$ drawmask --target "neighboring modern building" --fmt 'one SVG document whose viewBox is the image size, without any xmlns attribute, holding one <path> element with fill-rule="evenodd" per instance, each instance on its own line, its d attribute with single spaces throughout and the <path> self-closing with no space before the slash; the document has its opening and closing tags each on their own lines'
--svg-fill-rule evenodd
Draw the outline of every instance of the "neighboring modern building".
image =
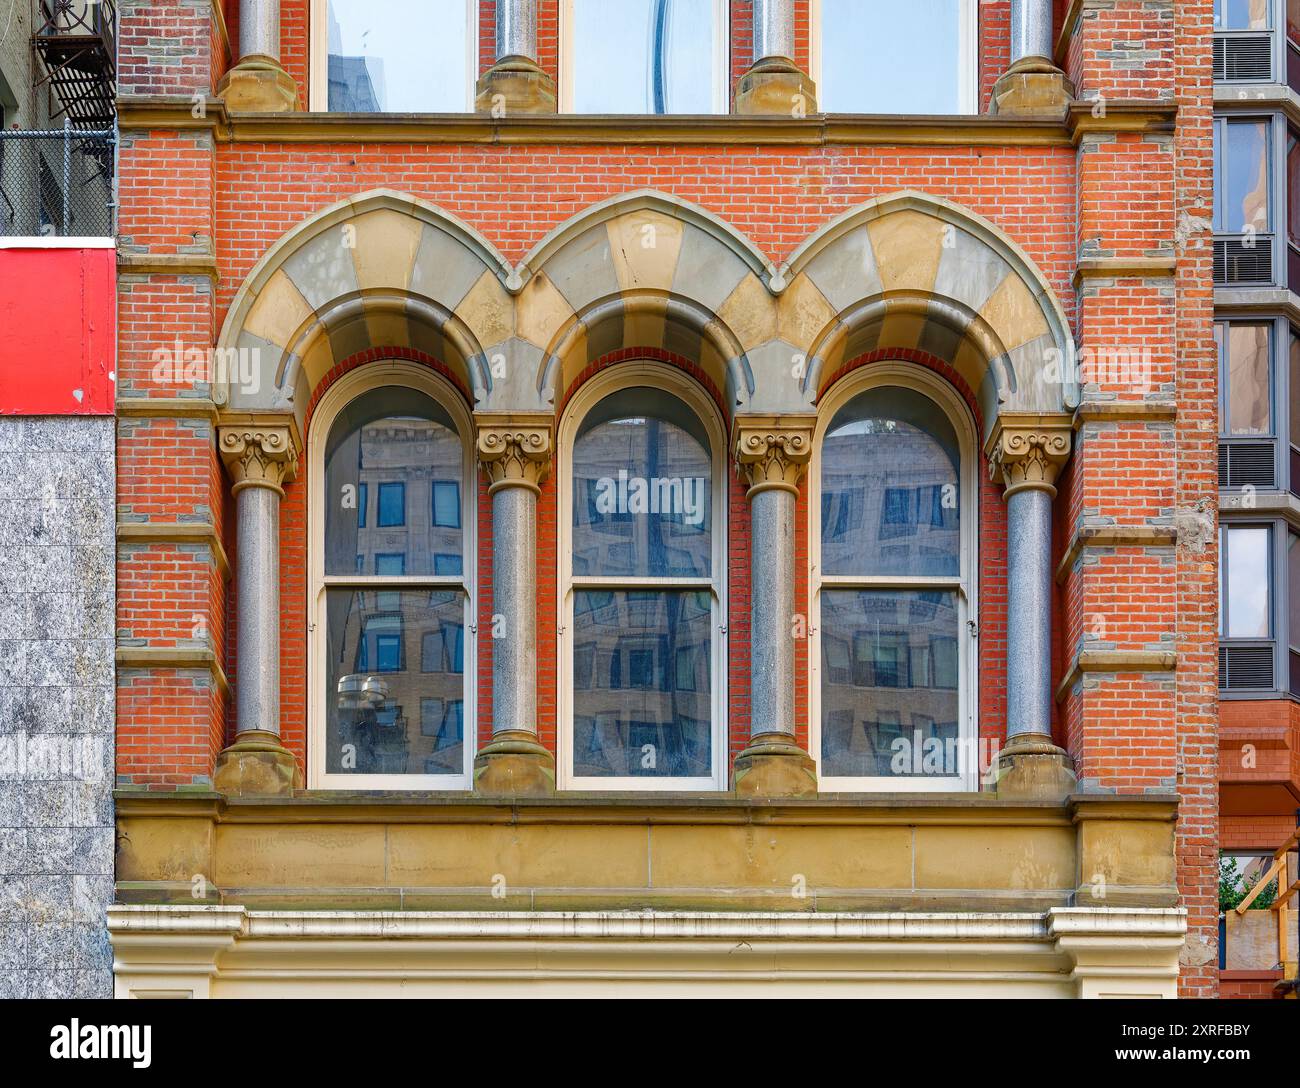
<svg viewBox="0 0 1300 1088">
<path fill-rule="evenodd" d="M 1300 819 L 1300 486 L 1300 129 L 1300 2 L 1216 3 L 1214 46 L 1214 331 L 1219 360 L 1220 611 L 1219 616 L 1221 901 L 1229 909 L 1254 883 L 1265 885 L 1253 911 L 1226 909 L 1220 959 L 1223 996 L 1265 996 L 1285 977 L 1294 983 L 1299 945 L 1294 912 L 1280 909 L 1298 876 L 1295 833 Z"/>
<path fill-rule="evenodd" d="M 21 785 L 0 824 L 24 838 L 23 904 L 70 881 L 86 946 L 70 962 L 104 980 L 104 918 L 119 997 L 492 993 L 1058 996 L 1295 996 L 1297 737 L 1300 493 L 1286 448 L 1300 320 L 1290 178 L 1300 121 L 1293 5 L 1269 0 L 929 0 L 887 5 L 827 0 L 123 0 L 116 28 L 118 124 L 116 450 L 64 420 L 0 419 L 32 470 L 30 500 L 10 497 L 23 546 L 0 552 L 0 573 L 60 635 L 23 621 L 0 683 L 4 720 L 0 749 L 45 719 L 102 739 L 116 766 L 113 906 L 99 856 L 107 810 L 99 793 Z M 90 568 L 99 523 L 65 498 L 64 449 L 101 502 L 116 458 L 116 571 Z M 116 582 L 116 750 L 102 723 L 99 613 Z M 63 931 L 28 929 L 23 988 L 37 994 Z M 85 345 L 112 326 L 88 317 Z"/>
<path fill-rule="evenodd" d="M 0 997 L 109 997 L 114 990 L 105 910 L 113 901 L 114 650 L 114 400 L 116 329 L 114 228 L 113 5 L 16 1 L 0 17 L 0 446 L 9 469 L 0 502 L 0 923 Z"/>
</svg>

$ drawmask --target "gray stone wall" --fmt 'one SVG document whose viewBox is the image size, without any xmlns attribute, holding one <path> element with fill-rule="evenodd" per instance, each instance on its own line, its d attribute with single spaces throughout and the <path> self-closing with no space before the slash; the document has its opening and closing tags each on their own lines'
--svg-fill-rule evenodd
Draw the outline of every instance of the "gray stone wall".
<svg viewBox="0 0 1300 1088">
<path fill-rule="evenodd" d="M 0 459 L 7 468 L 0 486 L 0 997 L 109 997 L 112 993 L 111 954 L 103 914 L 113 895 L 114 836 L 112 796 L 114 749 L 115 504 L 114 421 L 111 417 L 0 418 Z"/>
</svg>

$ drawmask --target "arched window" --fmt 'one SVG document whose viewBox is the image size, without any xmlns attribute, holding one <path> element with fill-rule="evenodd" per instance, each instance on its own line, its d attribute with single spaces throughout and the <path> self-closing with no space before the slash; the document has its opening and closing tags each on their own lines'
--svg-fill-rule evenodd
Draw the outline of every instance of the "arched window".
<svg viewBox="0 0 1300 1088">
<path fill-rule="evenodd" d="M 832 392 L 822 405 L 811 484 L 813 597 L 815 602 L 813 750 L 823 790 L 945 790 L 977 788 L 974 703 L 975 617 L 974 581 L 975 525 L 974 431 L 965 407 L 945 382 L 917 369 L 883 364 L 861 372 Z"/>
<path fill-rule="evenodd" d="M 313 420 L 309 467 L 313 541 L 308 605 L 312 636 L 310 773 L 315 788 L 467 789 L 474 744 L 473 464 L 466 447 L 471 421 L 454 389 L 427 369 L 406 363 L 388 363 L 351 372 L 328 391 Z"/>
<path fill-rule="evenodd" d="M 640 364 L 625 364 L 609 369 L 583 387 L 571 404 L 561 428 L 559 449 L 567 462 L 562 493 L 560 556 L 563 661 L 559 779 L 563 788 L 714 789 L 725 783 L 723 636 L 725 632 L 725 554 L 722 467 L 723 434 L 714 407 L 693 382 L 678 373 Z"/>
</svg>

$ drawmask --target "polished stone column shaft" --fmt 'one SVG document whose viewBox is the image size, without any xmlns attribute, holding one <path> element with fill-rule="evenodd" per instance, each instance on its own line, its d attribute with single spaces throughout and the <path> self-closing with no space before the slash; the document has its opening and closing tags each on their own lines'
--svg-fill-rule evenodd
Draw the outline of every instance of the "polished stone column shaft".
<svg viewBox="0 0 1300 1088">
<path fill-rule="evenodd" d="M 795 573 L 794 564 L 794 520 L 799 482 L 811 457 L 813 419 L 798 416 L 738 417 L 735 425 L 737 466 L 749 483 L 751 530 L 750 704 L 751 736 L 749 745 L 736 757 L 732 776 L 739 797 L 812 796 L 817 788 L 815 767 L 807 752 L 796 744 L 794 728 Z"/>
<path fill-rule="evenodd" d="M 254 56 L 267 57 L 276 61 L 280 61 L 280 0 L 241 0 L 239 10 L 239 60 Z"/>
<path fill-rule="evenodd" d="M 1011 0 L 1010 9 L 1011 64 L 1029 58 L 1041 58 L 1049 63 L 1054 53 L 1052 37 L 1052 0 Z"/>
<path fill-rule="evenodd" d="M 535 61 L 537 54 L 536 0 L 496 0 L 495 59 L 500 60 L 506 57 L 524 57 Z"/>
<path fill-rule="evenodd" d="M 795 52 L 794 33 L 794 0 L 753 0 L 753 64 L 770 57 L 779 57 L 792 60 Z"/>
</svg>

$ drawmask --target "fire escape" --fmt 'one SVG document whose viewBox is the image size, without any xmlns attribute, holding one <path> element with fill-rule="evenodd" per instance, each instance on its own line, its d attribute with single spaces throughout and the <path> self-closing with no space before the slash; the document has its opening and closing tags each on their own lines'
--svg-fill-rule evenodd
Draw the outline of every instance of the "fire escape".
<svg viewBox="0 0 1300 1088">
<path fill-rule="evenodd" d="M 45 73 L 40 82 L 51 84 L 61 105 L 53 116 L 65 116 L 75 130 L 110 130 L 114 123 L 115 78 L 115 0 L 35 0 L 33 45 L 44 65 Z"/>
</svg>

